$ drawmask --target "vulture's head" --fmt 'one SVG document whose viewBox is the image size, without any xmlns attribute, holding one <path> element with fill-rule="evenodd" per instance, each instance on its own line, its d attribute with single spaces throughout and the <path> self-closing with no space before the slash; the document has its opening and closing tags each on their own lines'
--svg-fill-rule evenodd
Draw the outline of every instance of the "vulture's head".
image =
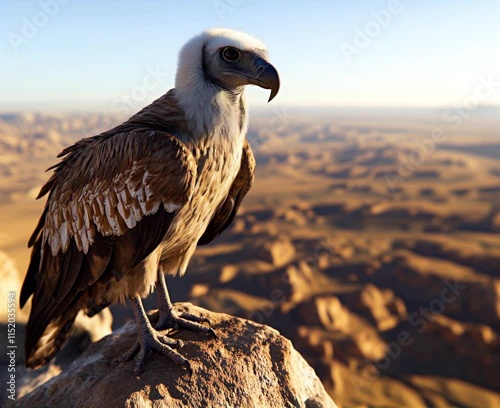
<svg viewBox="0 0 500 408">
<path fill-rule="evenodd" d="M 269 60 L 266 46 L 259 40 L 245 33 L 227 29 L 210 29 L 191 39 L 181 50 L 176 78 L 176 88 L 182 92 L 201 92 L 208 87 L 216 87 L 235 94 L 240 92 L 245 85 L 256 85 L 265 89 L 270 89 L 269 102 L 275 97 L 279 90 L 280 82 L 278 73 Z"/>
</svg>

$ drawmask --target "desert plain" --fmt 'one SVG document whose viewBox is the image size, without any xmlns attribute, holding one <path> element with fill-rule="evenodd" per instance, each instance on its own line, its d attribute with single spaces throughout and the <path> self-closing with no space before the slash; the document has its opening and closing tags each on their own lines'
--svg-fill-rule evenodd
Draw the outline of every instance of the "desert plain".
<svg viewBox="0 0 500 408">
<path fill-rule="evenodd" d="M 287 337 L 313 367 L 337 405 L 347 407 L 499 407 L 500 403 L 500 110 L 484 107 L 476 110 L 320 109 L 280 108 L 253 112 L 248 136 L 257 161 L 256 181 L 233 225 L 209 246 L 199 247 L 185 277 L 169 279 L 168 283 L 173 301 L 188 301 L 214 311 L 232 314 L 274 327 Z M 4 113 L 0 115 L 0 250 L 1 302 L 9 290 L 19 291 L 30 258 L 27 243 L 45 202 L 34 198 L 49 175 L 43 171 L 56 162 L 56 155 L 67 145 L 105 130 L 123 119 L 115 116 L 91 113 L 59 114 Z M 130 308 L 112 306 L 115 329 L 131 318 Z M 18 323 L 26 322 L 28 310 L 18 311 Z M 148 308 L 155 308 L 154 294 L 146 302 Z"/>
</svg>

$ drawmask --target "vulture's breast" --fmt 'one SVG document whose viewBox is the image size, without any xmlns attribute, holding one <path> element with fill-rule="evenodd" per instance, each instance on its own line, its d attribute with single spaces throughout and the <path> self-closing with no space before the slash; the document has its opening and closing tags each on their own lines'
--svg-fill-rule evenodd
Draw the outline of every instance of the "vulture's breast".
<svg viewBox="0 0 500 408">
<path fill-rule="evenodd" d="M 243 139 L 239 140 L 232 139 L 218 140 L 194 151 L 198 164 L 197 180 L 194 193 L 189 203 L 182 208 L 176 216 L 169 230 L 162 243 L 162 254 L 161 259 L 170 258 L 174 256 L 181 256 L 196 244 L 205 231 L 219 205 L 227 198 L 229 190 L 240 168 L 243 145 Z"/>
</svg>

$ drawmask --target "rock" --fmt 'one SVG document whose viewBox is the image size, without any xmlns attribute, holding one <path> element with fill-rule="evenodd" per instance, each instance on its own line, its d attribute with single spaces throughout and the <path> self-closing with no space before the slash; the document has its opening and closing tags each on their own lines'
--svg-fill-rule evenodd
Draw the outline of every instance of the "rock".
<svg viewBox="0 0 500 408">
<path fill-rule="evenodd" d="M 107 307 L 99 313 L 93 317 L 89 317 L 82 313 L 78 315 L 74 325 L 75 329 L 75 333 L 73 333 L 73 337 L 77 335 L 78 332 L 86 332 L 91 342 L 96 342 L 108 335 L 112 332 L 113 317 L 111 312 Z"/>
<path fill-rule="evenodd" d="M 491 222 L 492 230 L 496 232 L 500 232 L 500 212 L 497 212 L 492 218 Z"/>
<path fill-rule="evenodd" d="M 500 318 L 500 279 L 492 279 L 484 282 L 475 282 L 465 285 L 464 297 L 463 302 L 466 313 L 477 321 L 492 324 L 497 323 Z"/>
<path fill-rule="evenodd" d="M 131 321 L 109 336 L 92 345 L 69 367 L 59 375 L 16 402 L 13 407 L 54 406 L 119 407 L 200 407 L 204 406 L 237 407 L 294 407 L 315 408 L 336 407 L 313 370 L 292 346 L 291 342 L 283 337 L 274 329 L 243 319 L 211 312 L 186 303 L 176 305 L 177 309 L 209 318 L 217 335 L 216 339 L 187 331 L 176 332 L 173 337 L 184 339 L 184 345 L 179 351 L 191 361 L 193 372 L 191 378 L 185 369 L 177 366 L 167 358 L 154 353 L 150 355 L 145 369 L 138 378 L 132 374 L 133 362 L 117 364 L 112 362 L 132 346 L 136 337 L 136 325 Z M 154 313 L 152 321 L 158 317 Z"/>
<path fill-rule="evenodd" d="M 281 221 L 289 222 L 299 226 L 307 225 L 308 220 L 306 215 L 304 213 L 294 209 L 287 208 L 283 208 L 276 212 L 276 218 Z"/>
<path fill-rule="evenodd" d="M 239 272 L 239 268 L 237 265 L 231 264 L 226 264 L 221 267 L 221 271 L 218 279 L 219 283 L 227 283 L 234 279 L 237 276 Z"/>
<path fill-rule="evenodd" d="M 364 316 L 372 323 L 376 326 L 378 330 L 383 331 L 393 328 L 402 320 L 406 318 L 407 314 L 406 308 L 404 303 L 401 299 L 396 297 L 393 291 L 389 289 L 381 290 L 372 284 L 368 284 L 363 287 L 361 291 L 352 293 L 344 296 L 341 299 L 344 304 L 352 310 Z"/>
<path fill-rule="evenodd" d="M 294 337 L 292 337 L 294 344 L 298 349 L 307 350 L 308 362 L 312 359 L 323 359 L 327 361 L 332 361 L 334 356 L 334 348 L 333 343 L 324 333 L 321 329 L 315 329 L 305 325 L 297 326 L 296 332 Z"/>
<path fill-rule="evenodd" d="M 349 332 L 350 317 L 349 312 L 341 303 L 337 297 L 329 295 L 318 296 L 308 301 L 303 303 L 298 306 L 298 312 L 303 321 L 311 325 L 318 325 L 323 327 L 327 330 L 337 330 L 341 332 Z"/>
<path fill-rule="evenodd" d="M 209 293 L 210 287 L 210 285 L 206 283 L 197 283 L 192 286 L 189 295 L 190 298 L 194 298 L 198 297 L 205 296 Z"/>
<path fill-rule="evenodd" d="M 293 244 L 287 237 L 282 237 L 272 242 L 266 242 L 263 246 L 260 254 L 260 258 L 265 261 L 270 263 L 276 267 L 280 267 L 285 265 L 289 263 L 294 259 L 295 255 L 295 248 Z"/>
<path fill-rule="evenodd" d="M 315 369 L 322 376 L 320 377 L 325 379 L 325 384 L 329 389 L 333 389 L 336 394 L 341 394 L 344 390 L 344 377 L 341 373 L 339 369 L 340 365 L 338 362 L 326 359 L 318 361 L 315 365 Z"/>
<path fill-rule="evenodd" d="M 346 244 L 334 249 L 335 250 L 334 254 L 338 256 L 343 260 L 347 260 L 351 259 L 354 255 L 355 253 L 355 249 L 352 245 Z"/>
<path fill-rule="evenodd" d="M 259 288 L 257 293 L 269 293 L 272 300 L 289 301 L 297 303 L 305 299 L 310 292 L 311 279 L 300 268 L 294 265 L 287 265 L 289 266 L 255 277 L 244 277 L 243 281 L 247 281 L 248 288 L 251 285 L 252 281 L 256 282 Z"/>
<path fill-rule="evenodd" d="M 76 358 L 80 356 L 83 352 L 90 344 L 98 341 L 112 332 L 113 317 L 110 310 L 107 308 L 91 318 L 82 312 L 79 313 L 75 321 L 73 328 L 73 332 L 68 342 L 61 352 L 56 355 L 56 360 L 59 365 L 65 367 Z"/>
<path fill-rule="evenodd" d="M 381 359 L 386 355 L 387 351 L 387 347 L 385 343 L 376 332 L 370 330 L 366 330 L 353 335 L 349 341 L 352 341 L 352 348 L 349 354 L 362 357 L 363 358 L 370 361 L 377 361 Z"/>
<path fill-rule="evenodd" d="M 251 295 L 268 299 L 274 304 L 273 308 L 288 302 L 295 303 L 299 303 L 310 295 L 313 278 L 310 268 L 307 264 L 300 262 L 297 264 L 290 264 L 284 267 L 273 270 L 269 272 L 250 275 L 243 272 L 236 265 L 227 265 L 222 268 L 219 278 L 219 282 L 225 284 L 233 290 L 241 291 L 247 295 Z"/>
<path fill-rule="evenodd" d="M 232 226 L 232 231 L 235 235 L 236 234 L 244 233 L 248 227 L 244 219 L 242 218 L 237 218 L 234 222 Z"/>
<path fill-rule="evenodd" d="M 282 276 L 282 284 L 280 287 L 286 294 L 286 299 L 295 302 L 300 302 L 309 294 L 310 290 L 311 281 L 307 264 L 298 266 L 293 265 L 289 265 L 284 272 Z"/>
<path fill-rule="evenodd" d="M 401 368 L 413 367 L 424 367 L 434 363 L 433 375 L 460 379 L 467 382 L 474 383 L 493 390 L 500 390 L 500 379 L 498 375 L 498 353 L 500 342 L 498 335 L 487 325 L 470 322 L 466 323 L 452 319 L 444 315 L 434 314 L 432 318 L 417 327 L 410 324 L 400 325 L 395 329 L 397 333 L 408 332 L 409 338 L 414 340 L 408 346 L 402 347 L 398 360 Z"/>
<path fill-rule="evenodd" d="M 17 398 L 21 398 L 31 392 L 51 379 L 59 375 L 62 371 L 61 367 L 53 361 L 43 368 L 38 370 L 27 369 L 23 366 L 18 366 L 16 369 L 16 376 L 17 380 L 16 385 Z"/>
</svg>

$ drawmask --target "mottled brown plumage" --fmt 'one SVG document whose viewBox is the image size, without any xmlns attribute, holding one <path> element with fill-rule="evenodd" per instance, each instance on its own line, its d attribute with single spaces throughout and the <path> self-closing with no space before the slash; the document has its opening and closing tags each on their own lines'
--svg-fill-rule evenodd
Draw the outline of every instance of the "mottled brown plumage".
<svg viewBox="0 0 500 408">
<path fill-rule="evenodd" d="M 163 274 L 183 274 L 197 245 L 209 243 L 230 224 L 253 181 L 255 162 L 251 149 L 245 138 L 247 118 L 242 79 L 232 74 L 227 76 L 217 68 L 229 62 L 218 60 L 218 54 L 206 54 L 206 47 L 221 41 L 230 45 L 235 42 L 234 32 L 207 32 L 188 43 L 201 60 L 192 69 L 191 78 L 205 82 L 203 91 L 199 89 L 200 83 L 186 84 L 178 77 L 176 87 L 121 125 L 99 135 L 81 140 L 61 153 L 62 161 L 53 167 L 54 173 L 41 190 L 39 197 L 48 196 L 43 214 L 29 242 L 33 248 L 31 260 L 21 294 L 21 306 L 33 295 L 32 308 L 27 327 L 26 346 L 26 365 L 35 368 L 44 364 L 54 356 L 68 337 L 73 321 L 81 310 L 91 316 L 110 304 L 130 299 L 143 336 L 128 357 L 132 357 L 142 348 L 136 371 L 140 371 L 147 351 L 154 349 L 182 364 L 189 364 L 170 347 L 176 345 L 174 340 L 160 336 L 149 326 L 139 299 L 148 295 L 157 283 L 160 288 L 161 324 L 167 327 L 178 326 L 208 332 L 195 316 L 179 317 L 173 314 Z M 231 87 L 227 89 L 206 76 L 201 68 L 212 64 L 211 78 L 219 76 Z M 200 110 L 191 111 L 197 96 Z M 256 65 L 251 58 L 247 64 Z"/>
<path fill-rule="evenodd" d="M 199 240 L 197 245 L 205 245 L 209 243 L 223 232 L 233 221 L 241 204 L 243 199 L 250 189 L 253 183 L 255 168 L 255 159 L 248 141 L 245 138 L 240 169 L 232 184 L 226 199 L 224 200 L 216 211 L 210 223 L 205 232 Z"/>
</svg>

